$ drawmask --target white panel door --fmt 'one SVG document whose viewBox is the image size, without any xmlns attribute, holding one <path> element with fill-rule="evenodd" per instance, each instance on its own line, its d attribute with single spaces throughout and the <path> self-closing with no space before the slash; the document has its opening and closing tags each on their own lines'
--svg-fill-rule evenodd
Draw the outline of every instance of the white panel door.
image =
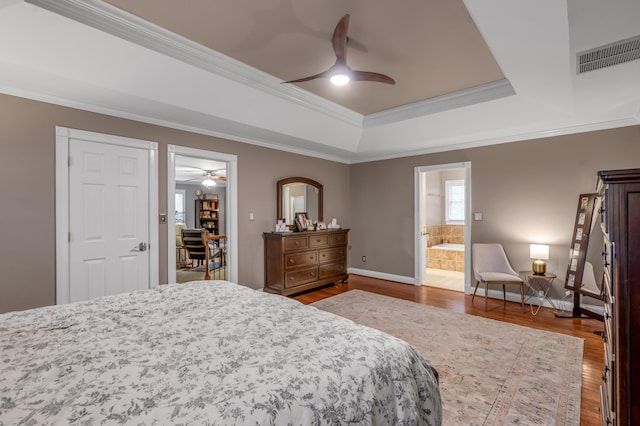
<svg viewBox="0 0 640 426">
<path fill-rule="evenodd" d="M 149 240 L 149 177 L 148 150 L 78 139 L 69 139 L 69 220 L 70 284 L 69 301 L 72 302 L 141 289 L 149 288 L 149 253 L 147 249 Z"/>
</svg>

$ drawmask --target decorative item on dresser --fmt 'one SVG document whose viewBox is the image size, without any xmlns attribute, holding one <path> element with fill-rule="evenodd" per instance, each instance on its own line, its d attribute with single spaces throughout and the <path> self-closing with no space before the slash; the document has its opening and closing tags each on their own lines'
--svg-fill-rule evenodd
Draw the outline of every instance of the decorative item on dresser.
<svg viewBox="0 0 640 426">
<path fill-rule="evenodd" d="M 265 291 L 284 295 L 288 295 L 339 281 L 344 281 L 348 278 L 347 269 L 348 229 L 318 231 L 299 233 L 264 233 Z"/>
<path fill-rule="evenodd" d="M 605 352 L 605 366 L 601 388 L 602 425 L 632 425 L 640 419 L 640 364 L 637 360 L 640 355 L 640 339 L 634 335 L 640 328 L 640 169 L 627 169 L 625 170 L 602 171 L 598 173 L 599 182 L 598 189 L 603 199 L 600 212 L 604 241 L 602 253 L 604 266 L 603 294 L 605 312 L 604 316 L 605 330 L 603 337 Z"/>
</svg>

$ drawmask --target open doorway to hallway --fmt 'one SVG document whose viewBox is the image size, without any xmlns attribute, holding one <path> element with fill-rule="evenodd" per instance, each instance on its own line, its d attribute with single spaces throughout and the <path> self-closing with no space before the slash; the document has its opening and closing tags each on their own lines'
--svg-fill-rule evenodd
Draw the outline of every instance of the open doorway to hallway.
<svg viewBox="0 0 640 426">
<path fill-rule="evenodd" d="M 470 163 L 457 163 L 432 166 L 425 166 L 416 169 L 416 199 L 418 207 L 419 235 L 420 241 L 416 262 L 419 268 L 418 285 L 425 285 L 457 291 L 465 291 L 465 283 L 469 283 L 467 270 L 468 260 L 468 243 L 466 238 L 469 234 L 469 195 Z"/>
</svg>

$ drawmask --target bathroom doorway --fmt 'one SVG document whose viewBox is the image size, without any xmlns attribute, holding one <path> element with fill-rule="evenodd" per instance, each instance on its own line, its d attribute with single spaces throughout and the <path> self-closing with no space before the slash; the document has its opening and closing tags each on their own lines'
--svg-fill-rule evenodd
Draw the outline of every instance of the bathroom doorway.
<svg viewBox="0 0 640 426">
<path fill-rule="evenodd" d="M 468 239 L 470 224 L 470 208 L 469 204 L 470 192 L 469 182 L 470 174 L 470 162 L 420 167 L 416 168 L 416 198 L 419 241 L 416 257 L 417 271 L 417 285 L 425 285 L 463 292 L 469 285 L 469 246 Z"/>
</svg>

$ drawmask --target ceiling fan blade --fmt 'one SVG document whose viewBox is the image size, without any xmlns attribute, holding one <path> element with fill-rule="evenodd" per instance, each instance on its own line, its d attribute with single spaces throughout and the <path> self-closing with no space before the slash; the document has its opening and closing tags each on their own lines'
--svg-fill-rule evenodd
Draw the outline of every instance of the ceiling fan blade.
<svg viewBox="0 0 640 426">
<path fill-rule="evenodd" d="M 350 14 L 345 14 L 340 20 L 336 26 L 334 32 L 332 36 L 332 41 L 333 49 L 337 58 L 338 63 L 346 64 L 346 50 L 348 35 L 348 31 L 350 19 Z"/>
<path fill-rule="evenodd" d="M 353 70 L 352 73 L 351 79 L 355 81 L 367 81 L 383 83 L 395 85 L 395 80 L 392 78 L 386 75 L 378 73 L 365 71 L 357 71 Z"/>
<path fill-rule="evenodd" d="M 303 82 L 319 78 L 324 78 L 329 77 L 329 70 L 327 70 L 315 75 L 310 76 L 297 79 L 283 82 L 280 84 Z"/>
</svg>

